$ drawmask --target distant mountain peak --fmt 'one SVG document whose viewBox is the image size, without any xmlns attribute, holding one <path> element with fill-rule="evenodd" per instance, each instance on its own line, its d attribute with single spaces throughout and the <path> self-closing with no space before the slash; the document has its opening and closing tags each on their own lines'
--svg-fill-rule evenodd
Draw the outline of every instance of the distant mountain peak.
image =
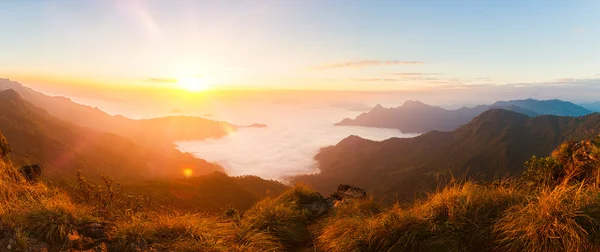
<svg viewBox="0 0 600 252">
<path fill-rule="evenodd" d="M 403 106 L 425 106 L 429 107 L 431 105 L 428 105 L 417 100 L 413 101 L 414 100 L 408 100 L 404 102 Z"/>
</svg>

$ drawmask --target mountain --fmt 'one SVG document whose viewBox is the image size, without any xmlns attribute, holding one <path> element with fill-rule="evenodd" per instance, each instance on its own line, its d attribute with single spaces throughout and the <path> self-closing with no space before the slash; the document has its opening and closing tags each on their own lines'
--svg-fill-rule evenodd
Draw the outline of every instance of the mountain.
<svg viewBox="0 0 600 252">
<path fill-rule="evenodd" d="M 7 79 L 0 79 L 0 90 L 4 90 L 13 89 L 24 99 L 36 106 L 44 109 L 51 115 L 64 121 L 71 122 L 77 125 L 90 128 L 99 131 L 117 134 L 134 140 L 140 143 L 146 143 L 155 144 L 158 142 L 165 144 L 181 140 L 190 140 L 201 139 L 211 137 L 221 137 L 235 130 L 240 126 L 225 122 L 211 120 L 199 117 L 174 116 L 154 119 L 136 120 L 131 119 L 121 116 L 113 116 L 93 107 L 78 104 L 65 97 L 53 97 L 42 94 L 24 86 L 17 82 L 11 81 Z"/>
<path fill-rule="evenodd" d="M 141 145 L 130 139 L 115 134 L 97 131 L 57 119 L 42 109 L 36 107 L 24 99 L 15 91 L 11 89 L 0 92 L 0 129 L 9 141 L 12 149 L 11 156 L 16 164 L 21 165 L 35 163 L 40 163 L 44 168 L 44 174 L 51 178 L 60 178 L 65 175 L 71 177 L 75 175 L 77 170 L 81 170 L 85 174 L 93 175 L 106 174 L 122 182 L 127 181 L 141 181 L 154 178 L 163 177 L 170 178 L 183 177 L 183 169 L 192 169 L 197 175 L 222 170 L 219 166 L 194 157 L 190 154 L 183 153 L 170 146 L 158 145 Z"/>
<path fill-rule="evenodd" d="M 600 112 L 600 102 L 593 102 L 595 103 L 579 104 L 579 105 L 589 110 L 597 112 Z"/>
<path fill-rule="evenodd" d="M 354 119 L 347 118 L 336 124 L 342 126 L 360 126 L 390 128 L 396 128 L 405 133 L 423 133 L 433 130 L 448 131 L 452 131 L 465 124 L 478 115 L 487 110 L 500 108 L 524 114 L 529 116 L 548 115 L 571 116 L 580 116 L 592 113 L 593 112 L 572 103 L 558 100 L 551 100 L 541 101 L 530 99 L 522 100 L 500 101 L 490 105 L 481 105 L 471 108 L 465 107 L 454 110 L 448 110 L 438 107 L 428 105 L 418 101 L 407 101 L 401 106 L 394 108 L 385 108 L 380 105 L 378 105 L 368 112 L 360 115 Z"/>
<path fill-rule="evenodd" d="M 553 149 L 566 140 L 580 140 L 592 137 L 600 133 L 600 114 L 596 113 L 580 117 L 538 116 L 533 118 L 511 111 L 499 109 L 493 109 L 484 112 L 459 129 L 450 132 L 432 131 L 413 138 L 393 138 L 379 142 L 367 140 L 352 135 L 333 146 L 323 148 L 316 156 L 321 172 L 318 174 L 295 177 L 293 181 L 306 183 L 321 191 L 330 191 L 339 183 L 351 184 L 367 189 L 376 195 L 392 197 L 396 194 L 404 198 L 411 198 L 420 189 L 434 189 L 439 176 L 447 177 L 452 175 L 459 177 L 466 175 L 487 180 L 506 175 L 517 175 L 522 171 L 524 162 L 533 155 L 542 156 L 548 155 Z M 440 109 L 429 108 L 433 111 Z"/>
</svg>

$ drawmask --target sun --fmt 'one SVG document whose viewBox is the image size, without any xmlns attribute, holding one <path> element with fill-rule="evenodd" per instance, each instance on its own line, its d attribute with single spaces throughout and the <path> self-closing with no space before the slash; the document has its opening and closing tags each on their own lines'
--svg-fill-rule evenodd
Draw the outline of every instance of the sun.
<svg viewBox="0 0 600 252">
<path fill-rule="evenodd" d="M 177 83 L 184 89 L 188 91 L 194 92 L 198 92 L 207 90 L 211 88 L 212 86 L 212 78 L 208 76 L 192 76 L 194 77 L 190 77 L 178 79 Z"/>
<path fill-rule="evenodd" d="M 186 170 L 185 168 L 183 172 L 185 177 L 188 178 L 192 177 L 193 174 L 193 170 L 188 168 Z"/>
</svg>

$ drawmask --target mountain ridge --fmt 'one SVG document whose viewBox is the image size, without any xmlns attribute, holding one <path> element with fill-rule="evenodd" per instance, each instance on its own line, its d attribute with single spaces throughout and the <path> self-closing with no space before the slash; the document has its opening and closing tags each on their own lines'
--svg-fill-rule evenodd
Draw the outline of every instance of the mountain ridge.
<svg viewBox="0 0 600 252">
<path fill-rule="evenodd" d="M 501 109 L 493 109 L 484 112 L 454 131 L 431 131 L 413 138 L 393 138 L 378 142 L 364 139 L 356 136 L 350 136 L 333 146 L 322 148 L 315 157 L 319 165 L 321 173 L 312 175 L 297 176 L 292 181 L 305 183 L 321 191 L 330 191 L 332 182 L 352 184 L 369 190 L 379 197 L 399 195 L 403 198 L 412 198 L 417 191 L 435 189 L 438 182 L 438 177 L 459 176 L 477 177 L 484 180 L 490 180 L 496 177 L 519 174 L 522 170 L 524 161 L 533 155 L 540 156 L 547 155 L 562 142 L 569 140 L 582 140 L 600 133 L 600 114 L 596 113 L 579 117 L 566 117 L 547 115 L 531 117 L 515 112 Z"/>
<path fill-rule="evenodd" d="M 346 118 L 334 125 L 341 126 L 359 126 L 389 128 L 396 128 L 405 133 L 423 133 L 432 130 L 451 131 L 458 128 L 485 111 L 492 109 L 505 109 L 521 113 L 531 117 L 548 114 L 567 116 L 579 116 L 593 113 L 593 112 L 572 103 L 559 100 L 545 100 L 541 101 L 532 99 L 521 100 L 499 101 L 489 105 L 480 105 L 472 107 L 462 107 L 458 109 L 450 110 L 416 101 L 409 100 L 405 102 L 400 106 L 392 108 L 385 108 L 379 104 L 368 112 L 361 114 L 354 119 Z"/>
<path fill-rule="evenodd" d="M 248 127 L 233 124 L 221 121 L 216 121 L 200 117 L 188 116 L 184 121 L 178 116 L 170 116 L 157 118 L 136 120 L 125 117 L 121 115 L 110 115 L 95 107 L 79 104 L 66 97 L 58 96 L 49 96 L 36 91 L 17 82 L 6 79 L 0 79 L 0 91 L 12 89 L 24 99 L 36 106 L 42 108 L 56 118 L 98 131 L 114 133 L 134 140 L 144 144 L 156 144 L 171 145 L 172 142 L 186 140 L 197 140 L 212 137 L 221 137 L 241 127 Z M 178 132 L 185 132 L 179 135 Z"/>
</svg>

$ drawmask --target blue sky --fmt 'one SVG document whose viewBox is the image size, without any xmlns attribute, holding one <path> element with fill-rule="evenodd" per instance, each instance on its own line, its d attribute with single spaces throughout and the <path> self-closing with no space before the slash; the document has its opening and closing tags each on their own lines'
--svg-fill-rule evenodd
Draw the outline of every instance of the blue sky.
<svg viewBox="0 0 600 252">
<path fill-rule="evenodd" d="M 489 85 L 549 85 L 594 85 L 600 76 L 600 1 L 516 0 L 498 1 L 420 0 L 405 1 L 307 0 L 248 1 L 182 1 L 91 0 L 87 1 L 55 0 L 41 1 L 0 1 L 0 19 L 2 38 L 0 42 L 0 75 L 19 80 L 50 83 L 57 86 L 64 82 L 73 85 L 176 85 L 177 80 L 199 76 L 210 76 L 211 86 L 226 87 L 387 90 L 399 89 L 470 88 Z"/>
</svg>

